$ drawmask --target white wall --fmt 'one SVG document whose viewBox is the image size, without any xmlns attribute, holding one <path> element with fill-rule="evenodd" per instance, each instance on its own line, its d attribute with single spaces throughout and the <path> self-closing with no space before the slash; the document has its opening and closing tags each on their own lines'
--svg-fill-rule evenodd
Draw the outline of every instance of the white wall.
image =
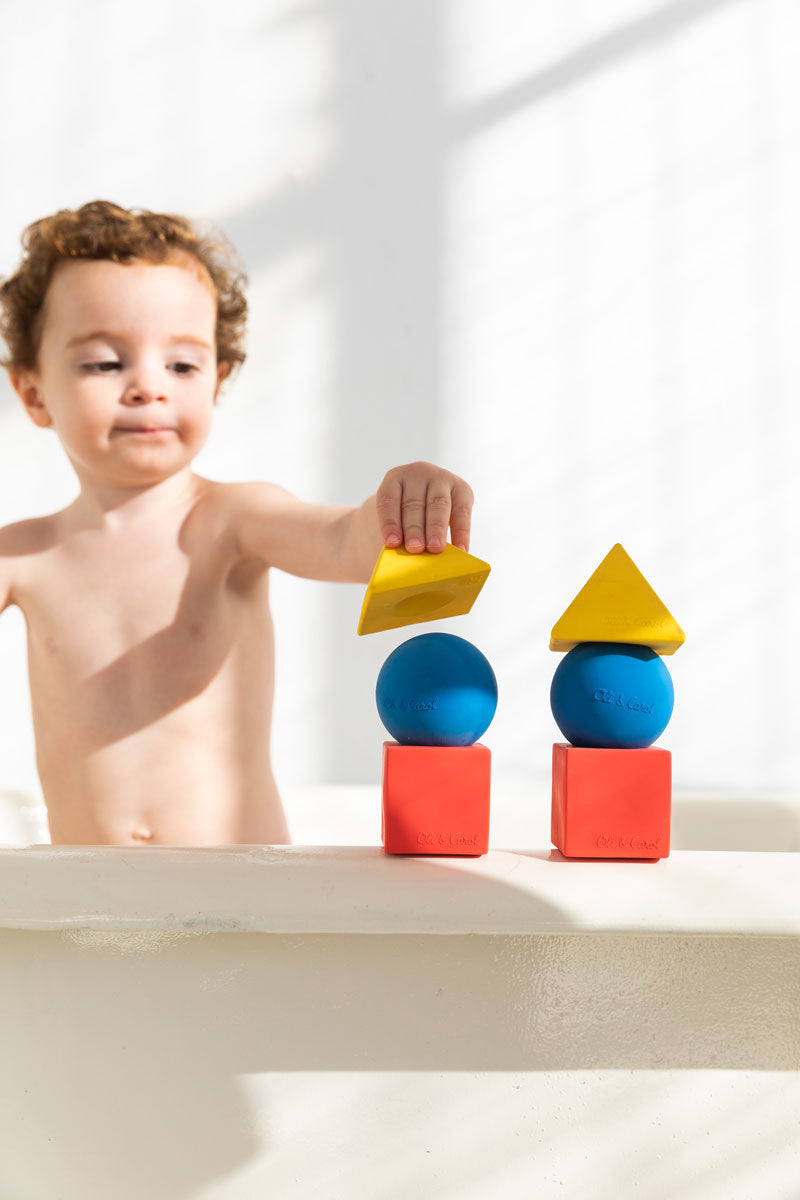
<svg viewBox="0 0 800 1200">
<path fill-rule="evenodd" d="M 275 760 L 281 782 L 370 782 L 378 778 L 383 730 L 374 707 L 374 681 L 383 659 L 405 636 L 442 627 L 476 642 L 495 666 L 500 688 L 498 715 L 483 740 L 492 747 L 495 778 L 518 785 L 547 779 L 555 730 L 547 698 L 558 658 L 547 649 L 551 626 L 614 542 L 621 541 L 687 632 L 687 644 L 667 662 L 676 685 L 676 713 L 660 743 L 672 749 L 676 785 L 758 791 L 796 790 L 800 765 L 798 661 L 793 619 L 800 603 L 796 400 L 800 298 L 800 75 L 800 13 L 791 0 L 571 0 L 368 0 L 310 4 L 298 0 L 120 4 L 8 0 L 2 11 L 0 274 L 15 269 L 23 227 L 47 213 L 97 198 L 184 214 L 222 227 L 242 255 L 252 282 L 248 362 L 230 391 L 197 468 L 219 479 L 272 478 L 309 499 L 360 503 L 391 465 L 426 457 L 464 474 L 477 492 L 472 549 L 494 569 L 472 615 L 362 639 L 354 634 L 364 589 L 275 577 L 278 642 Z M 29 425 L 5 376 L 0 382 L 0 523 L 68 503 L 75 483 L 53 437 Z M 36 787 L 21 619 L 14 610 L 0 620 L 0 784 Z"/>
</svg>

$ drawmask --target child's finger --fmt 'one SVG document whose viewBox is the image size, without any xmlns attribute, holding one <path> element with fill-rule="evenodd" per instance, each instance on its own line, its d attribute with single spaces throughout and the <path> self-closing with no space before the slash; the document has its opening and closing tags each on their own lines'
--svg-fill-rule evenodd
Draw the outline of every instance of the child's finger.
<svg viewBox="0 0 800 1200">
<path fill-rule="evenodd" d="M 447 538 L 447 532 L 451 514 L 451 489 L 449 481 L 445 479 L 431 480 L 428 486 L 425 509 L 425 531 L 427 550 L 436 553 L 443 551 Z"/>
<path fill-rule="evenodd" d="M 390 472 L 384 479 L 376 494 L 376 507 L 381 535 L 385 546 L 396 547 L 402 545 L 403 539 L 402 512 L 401 508 L 402 492 L 402 483 L 396 474 Z"/>
<path fill-rule="evenodd" d="M 450 523 L 453 544 L 465 551 L 469 550 L 471 526 L 471 514 L 474 501 L 474 493 L 468 484 L 459 478 L 452 489 Z"/>
<path fill-rule="evenodd" d="M 425 479 L 410 473 L 403 479 L 403 491 L 401 504 L 403 533 L 407 550 L 413 553 L 425 551 L 426 541 L 426 507 L 427 483 Z"/>
</svg>

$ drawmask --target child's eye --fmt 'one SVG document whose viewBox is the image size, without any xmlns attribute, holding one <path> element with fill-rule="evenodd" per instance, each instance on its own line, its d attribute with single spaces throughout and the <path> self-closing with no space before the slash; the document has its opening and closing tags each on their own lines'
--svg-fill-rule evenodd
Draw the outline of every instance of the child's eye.
<svg viewBox="0 0 800 1200">
<path fill-rule="evenodd" d="M 90 372 L 99 371 L 105 373 L 105 368 L 116 368 L 122 365 L 117 362 L 109 361 L 105 362 L 84 364 L 84 369 Z M 188 374 L 199 369 L 196 365 L 185 363 L 175 363 L 175 368 L 182 367 L 187 369 L 179 373 L 184 374 Z"/>
</svg>

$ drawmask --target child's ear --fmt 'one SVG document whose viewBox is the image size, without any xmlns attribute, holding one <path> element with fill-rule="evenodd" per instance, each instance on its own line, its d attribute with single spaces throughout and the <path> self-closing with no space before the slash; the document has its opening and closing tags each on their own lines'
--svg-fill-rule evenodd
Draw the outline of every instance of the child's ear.
<svg viewBox="0 0 800 1200">
<path fill-rule="evenodd" d="M 12 385 L 19 396 L 28 414 L 36 425 L 44 428 L 52 426 L 52 420 L 40 395 L 40 391 L 36 377 L 32 372 L 25 371 L 17 373 L 9 370 L 9 375 Z"/>
<path fill-rule="evenodd" d="M 219 363 L 217 370 L 217 382 L 214 395 L 214 404 L 216 405 L 218 401 L 221 386 L 230 371 L 230 363 Z"/>
</svg>

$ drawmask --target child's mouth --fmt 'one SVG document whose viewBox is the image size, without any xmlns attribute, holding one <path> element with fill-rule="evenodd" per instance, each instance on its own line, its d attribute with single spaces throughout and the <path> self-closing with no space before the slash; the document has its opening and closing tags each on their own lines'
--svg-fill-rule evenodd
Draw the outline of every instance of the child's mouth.
<svg viewBox="0 0 800 1200">
<path fill-rule="evenodd" d="M 173 427 L 155 426 L 115 426 L 112 431 L 113 432 L 131 435 L 150 436 L 164 435 L 175 431 Z"/>
</svg>

